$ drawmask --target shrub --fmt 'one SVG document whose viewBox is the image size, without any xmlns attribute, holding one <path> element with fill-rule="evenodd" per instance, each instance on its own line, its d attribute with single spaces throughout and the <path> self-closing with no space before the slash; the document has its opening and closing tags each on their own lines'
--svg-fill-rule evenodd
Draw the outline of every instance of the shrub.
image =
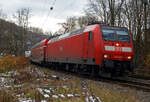
<svg viewBox="0 0 150 102">
<path fill-rule="evenodd" d="M 15 68 L 24 67 L 28 65 L 29 63 L 27 58 L 21 57 L 17 57 L 9 55 L 6 55 L 8 56 L 4 56 L 1 60 L 0 58 L 0 72 L 10 71 L 11 70 Z"/>
</svg>

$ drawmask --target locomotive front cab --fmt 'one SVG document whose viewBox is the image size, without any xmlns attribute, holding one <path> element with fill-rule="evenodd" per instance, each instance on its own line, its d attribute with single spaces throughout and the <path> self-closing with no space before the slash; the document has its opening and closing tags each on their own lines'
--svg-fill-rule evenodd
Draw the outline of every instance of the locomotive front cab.
<svg viewBox="0 0 150 102">
<path fill-rule="evenodd" d="M 107 67 L 114 68 L 110 70 L 114 70 L 118 69 L 120 70 L 124 70 L 128 69 L 130 71 L 132 70 L 131 65 L 131 63 L 133 59 L 133 47 L 132 38 L 130 33 L 128 29 L 123 27 L 117 27 L 105 26 L 101 26 L 101 29 L 103 41 L 104 48 L 103 61 L 104 66 Z"/>
</svg>

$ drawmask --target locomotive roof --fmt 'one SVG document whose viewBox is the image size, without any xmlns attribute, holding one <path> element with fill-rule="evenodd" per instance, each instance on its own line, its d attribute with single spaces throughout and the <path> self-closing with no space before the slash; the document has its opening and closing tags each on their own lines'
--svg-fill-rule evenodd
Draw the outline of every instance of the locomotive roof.
<svg viewBox="0 0 150 102">
<path fill-rule="evenodd" d="M 31 47 L 31 49 L 41 46 L 39 45 L 47 40 L 45 39 L 43 40 L 42 40 L 34 45 L 35 46 Z"/>
<path fill-rule="evenodd" d="M 99 24 L 96 23 L 96 24 L 92 24 L 85 27 L 65 34 L 62 34 L 62 35 L 57 35 L 57 36 L 52 37 L 46 40 L 50 40 L 49 44 L 51 42 L 57 41 L 58 40 L 64 39 L 64 38 L 71 37 L 72 36 L 83 33 L 83 32 L 90 32 L 90 31 L 93 31 L 98 25 L 101 25 L 101 26 L 109 26 L 109 27 L 121 28 L 117 26 L 110 26 L 111 25 L 101 24 L 100 22 Z M 124 26 L 123 28 L 125 28 Z M 122 28 L 122 27 L 121 27 Z"/>
<path fill-rule="evenodd" d="M 88 26 L 87 26 L 83 28 L 77 30 L 64 34 L 63 34 L 59 36 L 54 37 L 50 39 L 47 40 L 50 40 L 52 42 L 65 38 L 79 34 L 83 33 L 84 32 L 88 32 L 94 30 L 97 25 L 90 25 Z"/>
</svg>

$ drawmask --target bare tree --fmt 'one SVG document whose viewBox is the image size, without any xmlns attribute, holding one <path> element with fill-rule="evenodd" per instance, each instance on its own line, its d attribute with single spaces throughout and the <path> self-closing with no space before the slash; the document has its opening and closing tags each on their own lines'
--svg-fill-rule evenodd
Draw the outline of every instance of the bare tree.
<svg viewBox="0 0 150 102">
<path fill-rule="evenodd" d="M 147 32 L 148 21 L 148 17 L 150 13 L 149 11 L 149 7 L 148 6 L 150 6 L 150 5 L 148 5 L 149 3 L 147 2 L 150 2 L 150 1 L 146 0 L 142 0 L 142 3 L 144 7 L 144 18 L 143 16 L 144 20 L 144 32 L 145 44 L 147 44 L 147 36 L 148 38 L 147 34 L 146 30 Z"/>
<path fill-rule="evenodd" d="M 43 29 L 36 27 L 29 27 L 28 30 L 29 31 L 35 32 L 41 34 L 43 34 Z"/>
<path fill-rule="evenodd" d="M 24 29 L 22 29 L 21 40 L 21 44 L 22 48 L 21 46 L 22 50 L 21 53 L 22 51 L 22 55 L 24 55 L 24 53 L 26 46 L 26 38 L 27 30 L 29 22 L 29 18 L 31 17 L 31 9 L 27 8 L 23 8 L 18 10 L 17 9 L 16 15 L 15 13 L 14 17 L 16 20 L 18 25 Z"/>
<path fill-rule="evenodd" d="M 7 17 L 8 16 L 4 13 L 2 8 L 0 8 L 0 19 L 1 19 L 5 20 Z"/>
<path fill-rule="evenodd" d="M 80 29 L 81 28 L 82 28 L 86 26 L 90 23 L 96 22 L 99 21 L 98 17 L 90 14 L 88 13 L 86 13 L 86 16 L 82 16 L 78 18 L 77 19 L 77 23 Z"/>
<path fill-rule="evenodd" d="M 94 22 L 99 21 L 98 17 L 94 15 L 92 15 L 88 13 L 86 13 L 86 16 L 76 17 L 71 17 L 66 20 L 67 21 L 63 23 L 59 23 L 61 26 L 61 30 L 60 28 L 58 32 L 55 33 L 61 34 L 73 31 L 77 29 L 78 29 L 82 28 L 86 26 L 90 23 Z"/>
<path fill-rule="evenodd" d="M 50 37 L 54 34 L 50 31 L 48 31 L 44 33 Z"/>
<path fill-rule="evenodd" d="M 88 8 L 84 11 L 87 13 L 93 15 L 93 14 L 99 17 L 103 22 L 108 23 L 108 15 L 107 2 L 108 4 L 107 0 L 88 0 L 89 4 L 88 3 Z"/>
<path fill-rule="evenodd" d="M 118 15 L 119 24 L 121 20 L 121 14 L 120 16 L 121 10 L 122 8 L 125 1 L 126 0 L 88 0 L 89 3 L 88 4 L 89 8 L 85 10 L 85 11 L 98 16 L 103 22 L 108 23 L 106 24 L 116 25 L 116 20 Z"/>
<path fill-rule="evenodd" d="M 64 33 L 65 33 L 75 30 L 76 22 L 76 18 L 75 17 L 71 17 L 67 19 L 66 22 L 62 23 L 58 23 L 62 26 L 63 31 L 64 29 Z"/>
</svg>

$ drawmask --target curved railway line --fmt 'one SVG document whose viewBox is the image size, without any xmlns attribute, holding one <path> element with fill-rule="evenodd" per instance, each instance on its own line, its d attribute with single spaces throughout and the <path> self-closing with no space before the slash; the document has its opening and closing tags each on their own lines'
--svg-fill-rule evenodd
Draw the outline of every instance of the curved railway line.
<svg viewBox="0 0 150 102">
<path fill-rule="evenodd" d="M 127 87 L 135 88 L 139 90 L 144 90 L 142 91 L 150 92 L 150 79 L 148 80 L 149 79 L 135 78 L 134 76 L 132 77 L 133 76 L 125 77 L 115 77 L 111 78 L 105 77 L 96 76 L 92 76 L 87 73 L 81 72 L 77 73 L 75 72 L 69 71 L 69 75 L 74 75 L 80 77 L 84 79 L 90 79 L 96 81 L 101 81 L 109 83 L 116 84 Z M 52 70 L 56 70 L 62 73 L 68 74 L 68 71 L 64 70 L 66 71 L 62 70 L 58 70 L 58 68 L 53 69 L 52 67 Z"/>
<path fill-rule="evenodd" d="M 129 87 L 136 88 L 136 89 L 150 92 L 150 80 L 139 79 L 130 77 L 125 77 L 121 78 L 123 77 L 119 77 L 117 78 L 104 78 L 101 80 L 108 82 L 112 81 L 110 82 L 112 83 L 119 84 L 120 85 Z"/>
</svg>

